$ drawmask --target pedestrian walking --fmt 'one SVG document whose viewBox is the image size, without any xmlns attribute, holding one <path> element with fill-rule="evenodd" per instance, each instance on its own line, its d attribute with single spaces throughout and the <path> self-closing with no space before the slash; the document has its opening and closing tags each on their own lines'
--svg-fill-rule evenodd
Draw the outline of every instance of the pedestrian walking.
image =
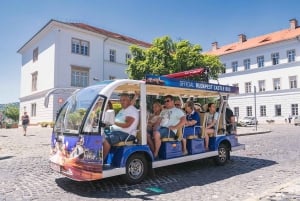
<svg viewBox="0 0 300 201">
<path fill-rule="evenodd" d="M 290 114 L 288 118 L 289 124 L 291 124 L 292 116 Z"/>
<path fill-rule="evenodd" d="M 22 125 L 24 134 L 22 135 L 26 136 L 27 128 L 29 124 L 30 120 L 29 119 L 29 115 L 28 117 L 27 112 L 24 112 L 24 115 L 22 115 Z"/>
</svg>

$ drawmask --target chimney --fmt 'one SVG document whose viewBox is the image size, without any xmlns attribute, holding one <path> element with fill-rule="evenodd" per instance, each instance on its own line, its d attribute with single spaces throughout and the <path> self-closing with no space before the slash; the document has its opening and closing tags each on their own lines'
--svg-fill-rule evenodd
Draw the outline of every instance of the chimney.
<svg viewBox="0 0 300 201">
<path fill-rule="evenodd" d="M 218 42 L 213 42 L 212 45 L 212 51 L 216 51 L 218 48 Z"/>
<path fill-rule="evenodd" d="M 246 36 L 245 34 L 241 34 L 237 35 L 239 36 L 239 43 L 243 43 L 243 42 L 247 41 Z"/>
<path fill-rule="evenodd" d="M 288 21 L 290 21 L 290 29 L 296 29 L 298 27 L 297 20 L 296 19 L 292 19 Z"/>
</svg>

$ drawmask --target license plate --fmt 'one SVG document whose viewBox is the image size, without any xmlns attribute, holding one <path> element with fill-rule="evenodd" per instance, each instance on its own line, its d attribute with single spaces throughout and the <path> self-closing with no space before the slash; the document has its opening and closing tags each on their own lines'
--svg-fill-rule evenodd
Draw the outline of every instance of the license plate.
<svg viewBox="0 0 300 201">
<path fill-rule="evenodd" d="M 61 171 L 61 169 L 60 165 L 54 163 L 50 163 L 51 170 L 52 169 L 56 171 L 59 172 Z"/>
</svg>

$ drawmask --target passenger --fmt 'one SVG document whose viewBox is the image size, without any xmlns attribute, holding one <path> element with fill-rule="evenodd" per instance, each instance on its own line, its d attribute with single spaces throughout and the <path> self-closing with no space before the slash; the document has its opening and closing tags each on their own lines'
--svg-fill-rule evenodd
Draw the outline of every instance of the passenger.
<svg viewBox="0 0 300 201">
<path fill-rule="evenodd" d="M 139 115 L 138 111 L 135 107 L 131 105 L 131 101 L 129 95 L 125 93 L 120 95 L 120 103 L 122 108 L 118 113 L 116 116 L 114 125 L 111 126 L 112 132 L 108 135 L 107 135 L 105 140 L 103 143 L 103 158 L 105 159 L 110 150 L 111 146 L 122 141 L 125 141 L 128 137 L 128 140 L 134 140 L 136 136 L 136 132 L 139 120 Z"/>
<path fill-rule="evenodd" d="M 187 114 L 186 117 L 186 121 L 184 129 L 183 127 L 183 132 L 182 147 L 183 155 L 187 155 L 188 153 L 186 147 L 186 138 L 189 136 L 194 135 L 199 136 L 200 132 L 200 117 L 197 111 L 195 111 L 194 104 L 192 101 L 187 101 L 185 104 L 185 110 Z"/>
<path fill-rule="evenodd" d="M 160 126 L 159 129 L 154 131 L 152 137 L 151 134 L 147 136 L 148 143 L 150 147 L 154 148 L 153 156 L 154 154 L 155 159 L 158 159 L 158 154 L 161 144 L 161 138 L 170 137 L 175 137 L 178 129 L 183 127 L 185 123 L 185 116 L 184 112 L 180 109 L 176 108 L 174 104 L 174 99 L 172 95 L 166 95 L 165 98 L 164 103 L 165 101 L 165 107 L 160 114 L 160 121 L 156 123 Z M 152 140 L 153 137 L 153 142 Z"/>
<path fill-rule="evenodd" d="M 229 121 L 229 125 L 228 123 L 227 126 L 226 131 L 227 129 L 228 134 L 235 134 L 233 135 L 237 134 L 237 127 L 235 119 L 235 116 L 233 115 L 231 115 L 229 119 L 230 123 Z"/>
<path fill-rule="evenodd" d="M 216 113 L 216 107 L 214 103 L 209 103 L 208 106 L 208 110 L 205 129 L 205 148 L 207 152 L 209 149 L 209 137 L 214 135 L 217 123 L 218 117 L 219 115 L 217 111 Z"/>
<path fill-rule="evenodd" d="M 147 123 L 147 133 L 152 133 L 155 128 L 157 131 L 158 127 L 157 122 L 161 121 L 160 120 L 160 115 L 162 108 L 161 104 L 158 102 L 154 102 L 156 103 L 153 103 L 152 107 L 153 113 L 149 115 L 149 117 Z M 156 128 L 154 127 L 156 126 Z"/>
<path fill-rule="evenodd" d="M 175 107 L 179 109 L 182 109 L 182 104 L 180 100 L 178 99 L 174 101 Z"/>
<path fill-rule="evenodd" d="M 203 112 L 203 111 L 202 107 L 200 103 L 194 103 L 194 109 L 198 112 Z"/>
</svg>

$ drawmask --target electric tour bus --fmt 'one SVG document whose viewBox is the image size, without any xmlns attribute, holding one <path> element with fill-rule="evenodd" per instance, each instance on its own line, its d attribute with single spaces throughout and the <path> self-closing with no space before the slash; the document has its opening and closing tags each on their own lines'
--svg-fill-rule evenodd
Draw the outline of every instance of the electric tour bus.
<svg viewBox="0 0 300 201">
<path fill-rule="evenodd" d="M 206 158 L 213 157 L 219 165 L 224 165 L 230 156 L 230 151 L 245 149 L 245 145 L 238 143 L 237 135 L 226 131 L 225 111 L 227 107 L 227 102 L 229 95 L 238 93 L 238 87 L 170 78 L 166 76 L 147 76 L 145 80 L 138 80 L 124 79 L 103 81 L 91 86 L 84 88 L 73 93 L 59 110 L 53 130 L 51 140 L 50 168 L 73 180 L 80 181 L 85 181 L 98 180 L 104 178 L 121 175 L 127 183 L 132 184 L 141 182 L 149 172 L 156 168 Z M 196 133 L 187 140 L 188 155 L 182 155 L 181 137 L 182 133 L 178 132 L 176 138 L 164 138 L 159 152 L 159 160 L 154 160 L 154 157 L 147 143 L 147 97 L 152 95 L 158 97 L 168 95 L 181 98 L 190 97 L 197 97 L 201 98 L 216 97 L 219 101 L 219 116 L 215 133 L 209 140 L 209 151 L 206 151 L 204 145 L 204 130 L 202 127 L 202 133 Z M 106 159 L 103 158 L 103 149 L 102 144 L 103 140 L 110 132 L 109 128 L 110 122 L 114 122 L 114 117 L 115 111 L 109 108 L 109 102 L 116 99 L 117 95 L 124 93 L 135 94 L 137 91 L 140 95 L 139 100 L 139 108 L 140 116 L 136 139 L 132 141 L 126 140 L 117 144 L 113 145 Z M 204 127 L 206 118 L 206 113 L 200 113 L 201 119 L 201 126 Z"/>
</svg>

